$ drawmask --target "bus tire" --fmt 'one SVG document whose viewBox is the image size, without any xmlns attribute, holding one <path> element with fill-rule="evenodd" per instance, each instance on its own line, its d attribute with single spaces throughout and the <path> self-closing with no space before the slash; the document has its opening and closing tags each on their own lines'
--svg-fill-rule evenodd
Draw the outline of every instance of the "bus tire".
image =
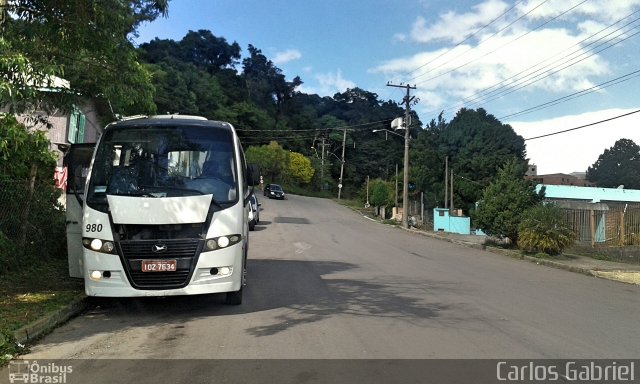
<svg viewBox="0 0 640 384">
<path fill-rule="evenodd" d="M 230 305 L 240 305 L 242 302 L 243 290 L 242 288 L 238 291 L 232 292 L 228 292 L 226 293 L 225 304 Z"/>
</svg>

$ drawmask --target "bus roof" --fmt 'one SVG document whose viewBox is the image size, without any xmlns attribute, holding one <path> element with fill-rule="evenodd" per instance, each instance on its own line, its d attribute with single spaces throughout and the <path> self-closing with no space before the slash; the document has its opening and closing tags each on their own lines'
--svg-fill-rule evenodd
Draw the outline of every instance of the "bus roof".
<svg viewBox="0 0 640 384">
<path fill-rule="evenodd" d="M 233 127 L 230 123 L 226 122 L 211 120 L 199 116 L 183 115 L 159 115 L 151 116 L 139 115 L 137 116 L 133 116 L 108 124 L 105 129 L 120 127 L 168 126 L 182 125 L 187 126 L 206 126 L 214 128 L 233 129 Z"/>
</svg>

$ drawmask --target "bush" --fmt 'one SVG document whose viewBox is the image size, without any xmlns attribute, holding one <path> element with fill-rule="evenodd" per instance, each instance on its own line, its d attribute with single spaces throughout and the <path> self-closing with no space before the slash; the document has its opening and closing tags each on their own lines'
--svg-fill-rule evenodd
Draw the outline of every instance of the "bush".
<svg viewBox="0 0 640 384">
<path fill-rule="evenodd" d="M 525 211 L 522 216 L 522 220 L 518 228 L 518 247 L 525 252 L 534 253 L 542 252 L 552 255 L 560 254 L 566 247 L 574 243 L 576 235 L 567 225 L 563 220 L 560 209 L 554 205 L 550 204 L 536 206 Z"/>
<path fill-rule="evenodd" d="M 488 235 L 500 238 L 509 238 L 514 244 L 518 242 L 518 227 L 522 220 L 522 214 L 528 209 L 536 205 L 543 197 L 536 193 L 534 187 L 522 177 L 524 172 L 520 164 L 513 160 L 505 164 L 499 171 L 497 176 L 483 192 L 482 198 L 477 204 L 476 208 L 472 213 L 473 224 Z"/>
</svg>

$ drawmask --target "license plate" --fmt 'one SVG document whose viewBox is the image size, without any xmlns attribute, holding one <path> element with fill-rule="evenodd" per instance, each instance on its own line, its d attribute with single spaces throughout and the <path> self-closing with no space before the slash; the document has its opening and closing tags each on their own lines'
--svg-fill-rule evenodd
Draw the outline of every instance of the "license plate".
<svg viewBox="0 0 640 384">
<path fill-rule="evenodd" d="M 142 272 L 172 272 L 176 271 L 177 264 L 176 260 L 142 260 L 141 267 Z"/>
</svg>

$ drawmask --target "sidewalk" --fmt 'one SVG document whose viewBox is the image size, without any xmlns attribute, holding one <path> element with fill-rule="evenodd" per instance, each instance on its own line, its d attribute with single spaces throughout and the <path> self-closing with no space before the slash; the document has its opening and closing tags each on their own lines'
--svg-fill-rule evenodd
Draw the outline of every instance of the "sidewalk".
<svg viewBox="0 0 640 384">
<path fill-rule="evenodd" d="M 640 285 L 640 265 L 636 265 L 618 262 L 596 259 L 589 257 L 568 253 L 557 257 L 541 258 L 524 255 L 519 251 L 492 247 L 484 245 L 485 237 L 472 235 L 463 235 L 451 233 L 426 231 L 413 228 L 406 230 L 408 231 L 454 243 L 478 249 L 481 249 L 511 257 L 530 261 L 539 264 L 570 271 L 626 283 Z"/>
</svg>

